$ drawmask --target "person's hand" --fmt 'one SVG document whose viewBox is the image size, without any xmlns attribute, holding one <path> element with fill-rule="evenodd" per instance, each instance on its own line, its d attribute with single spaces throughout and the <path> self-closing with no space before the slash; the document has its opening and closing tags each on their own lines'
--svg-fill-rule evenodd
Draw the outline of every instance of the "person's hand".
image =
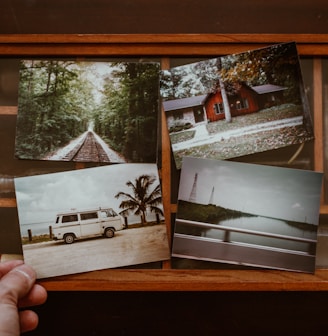
<svg viewBox="0 0 328 336">
<path fill-rule="evenodd" d="M 30 307 L 44 303 L 47 297 L 46 291 L 41 285 L 35 284 L 36 276 L 35 271 L 30 267 L 21 261 L 17 260 L 0 263 L 0 336 L 17 336 L 24 332 L 34 330 L 38 324 L 38 317 L 36 313 L 28 309 L 24 310 L 20 310 L 20 308 Z"/>
</svg>

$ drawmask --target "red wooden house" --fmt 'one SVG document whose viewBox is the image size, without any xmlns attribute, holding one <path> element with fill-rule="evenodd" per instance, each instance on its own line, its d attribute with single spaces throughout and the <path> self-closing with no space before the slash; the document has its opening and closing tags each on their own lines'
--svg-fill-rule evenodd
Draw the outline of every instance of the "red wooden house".
<svg viewBox="0 0 328 336">
<path fill-rule="evenodd" d="M 163 103 L 164 110 L 166 114 L 167 123 L 169 128 L 178 122 L 189 123 L 193 125 L 204 121 L 209 122 L 220 120 L 225 118 L 225 114 L 221 92 L 217 91 L 218 92 L 198 96 L 167 101 Z M 285 87 L 269 84 L 251 87 L 244 84 L 239 83 L 234 86 L 234 94 L 228 96 L 231 115 L 236 116 L 256 112 L 262 109 L 283 103 L 283 93 L 286 89 Z"/>
</svg>

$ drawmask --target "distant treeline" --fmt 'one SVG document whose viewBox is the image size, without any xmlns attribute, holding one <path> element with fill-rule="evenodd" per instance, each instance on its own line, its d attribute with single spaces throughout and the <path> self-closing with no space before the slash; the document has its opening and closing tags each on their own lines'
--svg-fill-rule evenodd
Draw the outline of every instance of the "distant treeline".
<svg viewBox="0 0 328 336">
<path fill-rule="evenodd" d="M 239 211 L 229 209 L 215 205 L 206 205 L 188 202 L 188 201 L 179 200 L 177 217 L 180 219 L 190 220 L 202 222 L 212 224 L 216 224 L 222 220 L 238 218 L 243 217 L 250 217 L 255 215 L 250 214 Z"/>
</svg>

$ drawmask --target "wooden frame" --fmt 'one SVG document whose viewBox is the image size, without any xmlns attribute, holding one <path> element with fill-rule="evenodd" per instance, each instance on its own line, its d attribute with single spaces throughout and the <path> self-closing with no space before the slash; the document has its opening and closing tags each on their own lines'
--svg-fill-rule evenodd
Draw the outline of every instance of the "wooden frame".
<svg viewBox="0 0 328 336">
<path fill-rule="evenodd" d="M 328 35 L 324 34 L 192 34 L 169 34 L 153 35 L 149 34 L 123 35 L 75 35 L 65 34 L 23 35 L 8 34 L 0 36 L 0 56 L 5 57 L 44 57 L 48 56 L 79 57 L 100 57 L 129 56 L 160 57 L 163 69 L 169 67 L 170 57 L 203 57 L 221 55 L 243 51 L 254 48 L 258 48 L 275 43 L 295 41 L 300 55 L 312 57 L 314 61 L 313 71 L 314 119 L 315 132 L 314 155 L 314 169 L 321 172 L 324 168 L 323 147 L 323 132 L 322 57 L 328 56 Z M 39 282 L 49 290 L 56 291 L 102 291 L 106 290 L 117 291 L 279 291 L 283 290 L 298 291 L 323 291 L 328 290 L 328 269 L 317 270 L 314 275 L 282 271 L 256 270 L 181 270 L 171 269 L 170 262 L 163 262 L 162 269 L 128 269 L 104 270 L 43 280 Z M 162 166 L 161 171 L 163 194 L 167 227 L 171 235 L 171 217 L 176 211 L 176 204 L 171 203 L 171 157 L 169 137 L 165 126 L 162 122 Z M 17 107 L 0 106 L 0 114 L 17 114 Z M 1 199 L 0 207 L 16 207 L 16 199 Z M 328 205 L 321 204 L 321 214 L 328 214 Z M 82 164 L 77 164 L 75 168 L 80 168 Z"/>
</svg>

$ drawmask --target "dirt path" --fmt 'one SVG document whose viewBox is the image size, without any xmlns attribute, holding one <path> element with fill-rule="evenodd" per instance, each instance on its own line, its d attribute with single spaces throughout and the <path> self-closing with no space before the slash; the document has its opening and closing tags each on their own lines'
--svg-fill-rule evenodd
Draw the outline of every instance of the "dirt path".
<svg viewBox="0 0 328 336">
<path fill-rule="evenodd" d="M 118 231 L 113 238 L 97 238 L 77 241 L 72 244 L 68 245 L 61 241 L 35 244 L 23 246 L 25 262 L 33 266 L 37 273 L 38 278 L 44 278 L 61 275 L 79 273 L 89 271 L 146 263 L 169 259 L 170 255 L 165 225 L 161 224 L 147 227 Z"/>
<path fill-rule="evenodd" d="M 258 124 L 256 124 L 232 130 L 225 131 L 210 135 L 204 131 L 205 125 L 200 125 L 198 131 L 196 126 L 196 132 L 194 138 L 189 140 L 174 144 L 172 146 L 173 151 L 183 150 L 194 147 L 212 143 L 235 137 L 246 135 L 254 134 L 260 132 L 289 127 L 300 125 L 302 125 L 303 121 L 303 116 L 289 118 Z"/>
</svg>

